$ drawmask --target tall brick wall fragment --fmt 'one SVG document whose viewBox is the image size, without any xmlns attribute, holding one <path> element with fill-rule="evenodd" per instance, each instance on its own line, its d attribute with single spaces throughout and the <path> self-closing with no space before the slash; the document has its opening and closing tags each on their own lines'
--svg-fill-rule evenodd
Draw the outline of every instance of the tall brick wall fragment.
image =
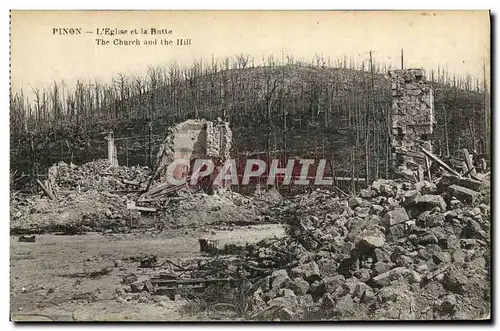
<svg viewBox="0 0 500 331">
<path fill-rule="evenodd" d="M 190 165 L 185 168 L 182 172 L 188 172 L 192 162 L 197 159 L 211 159 L 217 167 L 230 158 L 230 152 L 232 145 L 232 133 L 228 122 L 224 122 L 220 120 L 213 122 L 205 120 L 191 120 L 191 119 L 168 128 L 168 133 L 159 151 L 158 156 L 160 163 L 159 167 L 164 167 L 163 178 L 165 178 L 166 168 L 170 163 L 177 159 L 182 159 L 187 160 Z"/>
<path fill-rule="evenodd" d="M 407 169 L 413 169 L 417 163 L 425 167 L 425 160 L 422 155 L 420 147 L 424 148 L 431 151 L 432 147 L 430 137 L 433 132 L 433 127 L 435 122 L 433 92 L 430 83 L 426 80 L 425 73 L 422 69 L 409 69 L 405 70 L 394 70 L 389 72 L 389 76 L 392 81 L 392 110 L 391 114 L 392 142 L 392 146 L 394 158 L 394 165 L 398 170 Z"/>
</svg>

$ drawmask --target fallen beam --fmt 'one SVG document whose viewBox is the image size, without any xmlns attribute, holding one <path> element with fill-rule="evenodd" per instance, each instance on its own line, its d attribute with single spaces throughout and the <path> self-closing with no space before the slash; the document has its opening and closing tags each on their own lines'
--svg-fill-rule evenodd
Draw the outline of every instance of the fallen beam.
<svg viewBox="0 0 500 331">
<path fill-rule="evenodd" d="M 428 158 L 427 155 L 424 155 L 425 159 L 426 170 L 429 182 L 432 182 L 432 177 L 430 167 L 430 163 Z"/>
<path fill-rule="evenodd" d="M 438 157 L 429 151 L 428 152 L 425 148 L 421 147 L 421 149 L 423 152 L 425 154 L 430 158 L 440 165 L 443 168 L 452 174 L 458 177 L 462 177 L 461 176 L 458 172 L 453 169 Z"/>
<path fill-rule="evenodd" d="M 396 149 L 395 153 L 411 157 L 420 159 L 424 159 L 425 157 L 425 155 L 421 153 L 413 151 L 403 150 L 399 149 L 401 148 L 396 148 Z"/>
<path fill-rule="evenodd" d="M 347 197 L 350 196 L 345 192 L 341 190 L 341 189 L 334 185 L 332 187 L 337 191 L 343 195 Z"/>
<path fill-rule="evenodd" d="M 48 189 L 47 189 L 39 179 L 36 179 L 36 181 L 37 183 L 48 197 L 53 200 L 56 200 L 56 198 L 54 194 Z"/>
<path fill-rule="evenodd" d="M 126 179 L 122 179 L 122 182 L 127 185 L 136 186 L 140 186 L 141 183 L 140 183 L 136 181 L 131 181 Z"/>
<path fill-rule="evenodd" d="M 471 204 L 475 202 L 477 197 L 479 196 L 479 192 L 457 185 L 452 185 L 448 187 L 448 191 L 455 197 L 459 200 Z"/>
<path fill-rule="evenodd" d="M 145 207 L 137 206 L 136 206 L 134 201 L 127 203 L 127 209 L 130 210 L 146 211 L 149 212 L 156 212 L 156 208 Z"/>
<path fill-rule="evenodd" d="M 455 176 L 449 175 L 444 175 L 438 184 L 441 188 L 444 188 L 453 185 L 457 185 L 476 191 L 480 190 L 484 183 L 481 181 L 476 180 L 468 178 L 460 178 Z"/>
<path fill-rule="evenodd" d="M 465 148 L 462 150 L 464 155 L 465 161 L 468 171 L 470 171 L 470 174 L 473 179 L 477 174 L 477 173 L 473 164 L 473 163 L 472 159 L 467 149 Z"/>
<path fill-rule="evenodd" d="M 349 177 L 326 177 L 323 179 L 327 180 L 331 179 L 335 179 L 335 181 L 348 181 L 365 182 L 366 180 L 366 178 L 361 178 L 353 177 L 355 178 Z"/>
<path fill-rule="evenodd" d="M 229 278 L 211 278 L 207 279 L 201 278 L 195 278 L 173 279 L 151 278 L 150 281 L 151 283 L 159 288 L 161 286 L 168 286 L 191 285 L 198 285 L 203 284 L 203 285 L 220 283 L 222 282 L 233 283 L 237 283 L 241 281 L 241 279 Z"/>
</svg>

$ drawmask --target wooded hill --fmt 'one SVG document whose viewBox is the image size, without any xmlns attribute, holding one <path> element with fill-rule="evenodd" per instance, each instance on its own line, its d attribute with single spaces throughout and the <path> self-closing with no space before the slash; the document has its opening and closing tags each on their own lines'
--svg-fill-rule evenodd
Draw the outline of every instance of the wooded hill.
<svg viewBox="0 0 500 331">
<path fill-rule="evenodd" d="M 144 77 L 115 76 L 111 84 L 89 83 L 78 82 L 72 90 L 56 82 L 47 90 L 20 91 L 11 95 L 10 117 L 11 121 L 11 173 L 15 172 L 14 176 L 43 174 L 51 164 L 62 161 L 78 164 L 106 156 L 105 134 L 111 130 L 117 139 L 118 158 L 121 164 L 154 164 L 154 158 L 168 126 L 192 118 L 216 119 L 220 117 L 229 121 L 234 133 L 234 157 L 271 151 L 271 157 L 285 154 L 304 157 L 328 158 L 334 161 L 336 174 L 366 177 L 371 180 L 377 177 L 390 177 L 389 116 L 391 105 L 391 84 L 386 75 L 388 68 L 372 61 L 356 65 L 344 58 L 332 63 L 317 56 L 314 64 L 300 63 L 289 57 L 280 63 L 271 57 L 261 66 L 254 66 L 254 60 L 243 55 L 220 62 L 196 62 L 189 68 L 181 68 L 174 64 L 167 67 L 150 68 Z M 484 81 L 474 80 L 470 77 L 451 77 L 440 68 L 427 72 L 427 79 L 432 81 L 437 124 L 433 140 L 437 154 L 452 155 L 460 153 L 461 148 L 476 149 L 481 153 L 489 151 L 490 129 L 489 98 Z"/>
</svg>

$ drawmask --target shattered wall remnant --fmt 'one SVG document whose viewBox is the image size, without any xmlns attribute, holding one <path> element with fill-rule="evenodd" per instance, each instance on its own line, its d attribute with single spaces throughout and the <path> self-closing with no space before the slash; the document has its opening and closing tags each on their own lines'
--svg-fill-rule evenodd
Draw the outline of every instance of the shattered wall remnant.
<svg viewBox="0 0 500 331">
<path fill-rule="evenodd" d="M 434 111 L 433 91 L 430 83 L 426 80 L 425 73 L 422 69 L 408 69 L 404 70 L 395 70 L 388 72 L 392 82 L 392 110 L 391 114 L 392 144 L 394 159 L 394 166 L 399 169 L 407 169 L 409 164 L 420 164 L 425 166 L 425 157 L 420 158 L 415 157 L 416 153 L 420 156 L 422 147 L 431 152 L 432 147 L 430 137 L 433 132 L 433 126 L 435 122 Z"/>
<path fill-rule="evenodd" d="M 222 163 L 230 158 L 230 152 L 232 145 L 232 133 L 228 122 L 224 122 L 219 119 L 215 122 L 204 120 L 196 120 L 190 119 L 169 128 L 167 135 L 162 145 L 158 154 L 158 160 L 160 160 L 160 166 L 166 166 L 177 159 L 186 159 L 191 161 L 197 159 L 205 159 L 209 158 L 213 160 L 215 164 Z M 188 171 L 191 169 L 186 169 L 183 171 Z"/>
<path fill-rule="evenodd" d="M 230 128 L 228 122 L 223 122 L 219 119 L 216 123 L 212 122 L 206 122 L 207 126 L 206 131 L 207 132 L 206 139 L 207 139 L 206 146 L 206 153 L 208 157 L 217 158 L 224 161 L 230 159 L 230 152 L 232 144 L 232 132 Z"/>
<path fill-rule="evenodd" d="M 107 148 L 108 152 L 107 153 L 110 164 L 114 166 L 118 166 L 117 150 L 115 145 L 114 142 L 113 131 L 110 131 L 106 137 L 105 136 L 105 140 L 107 140 Z"/>
</svg>

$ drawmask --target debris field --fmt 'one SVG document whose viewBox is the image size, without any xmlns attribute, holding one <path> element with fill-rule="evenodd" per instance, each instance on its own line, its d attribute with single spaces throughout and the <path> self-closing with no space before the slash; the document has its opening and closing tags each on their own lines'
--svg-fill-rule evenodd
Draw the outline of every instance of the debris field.
<svg viewBox="0 0 500 331">
<path fill-rule="evenodd" d="M 58 163 L 51 168 L 46 181 L 40 185 L 40 194 L 28 196 L 13 195 L 11 199 L 11 234 L 26 245 L 34 244 L 40 234 L 58 232 L 67 235 L 80 235 L 97 232 L 107 238 L 120 234 L 146 235 L 160 238 L 172 235 L 171 229 L 196 229 L 206 234 L 198 238 L 200 255 L 191 257 L 157 257 L 162 254 L 149 254 L 128 262 L 126 269 L 120 260 L 92 272 L 73 272 L 71 277 L 98 278 L 108 274 L 114 275 L 116 290 L 110 300 L 126 305 L 144 304 L 160 306 L 181 300 L 196 313 L 209 319 L 284 321 L 291 320 L 383 320 L 484 319 L 490 316 L 491 247 L 490 226 L 491 222 L 489 174 L 455 175 L 448 172 L 432 182 L 406 179 L 377 180 L 354 196 L 335 190 L 318 189 L 291 197 L 282 197 L 275 188 L 258 190 L 251 196 L 244 196 L 225 188 L 217 189 L 213 196 L 186 186 L 173 189 L 158 181 L 145 191 L 152 173 L 148 168 L 115 166 L 102 159 L 80 166 Z M 279 222 L 285 229 L 285 235 L 245 244 L 223 244 L 210 238 L 215 231 L 231 233 L 234 227 Z"/>
</svg>

